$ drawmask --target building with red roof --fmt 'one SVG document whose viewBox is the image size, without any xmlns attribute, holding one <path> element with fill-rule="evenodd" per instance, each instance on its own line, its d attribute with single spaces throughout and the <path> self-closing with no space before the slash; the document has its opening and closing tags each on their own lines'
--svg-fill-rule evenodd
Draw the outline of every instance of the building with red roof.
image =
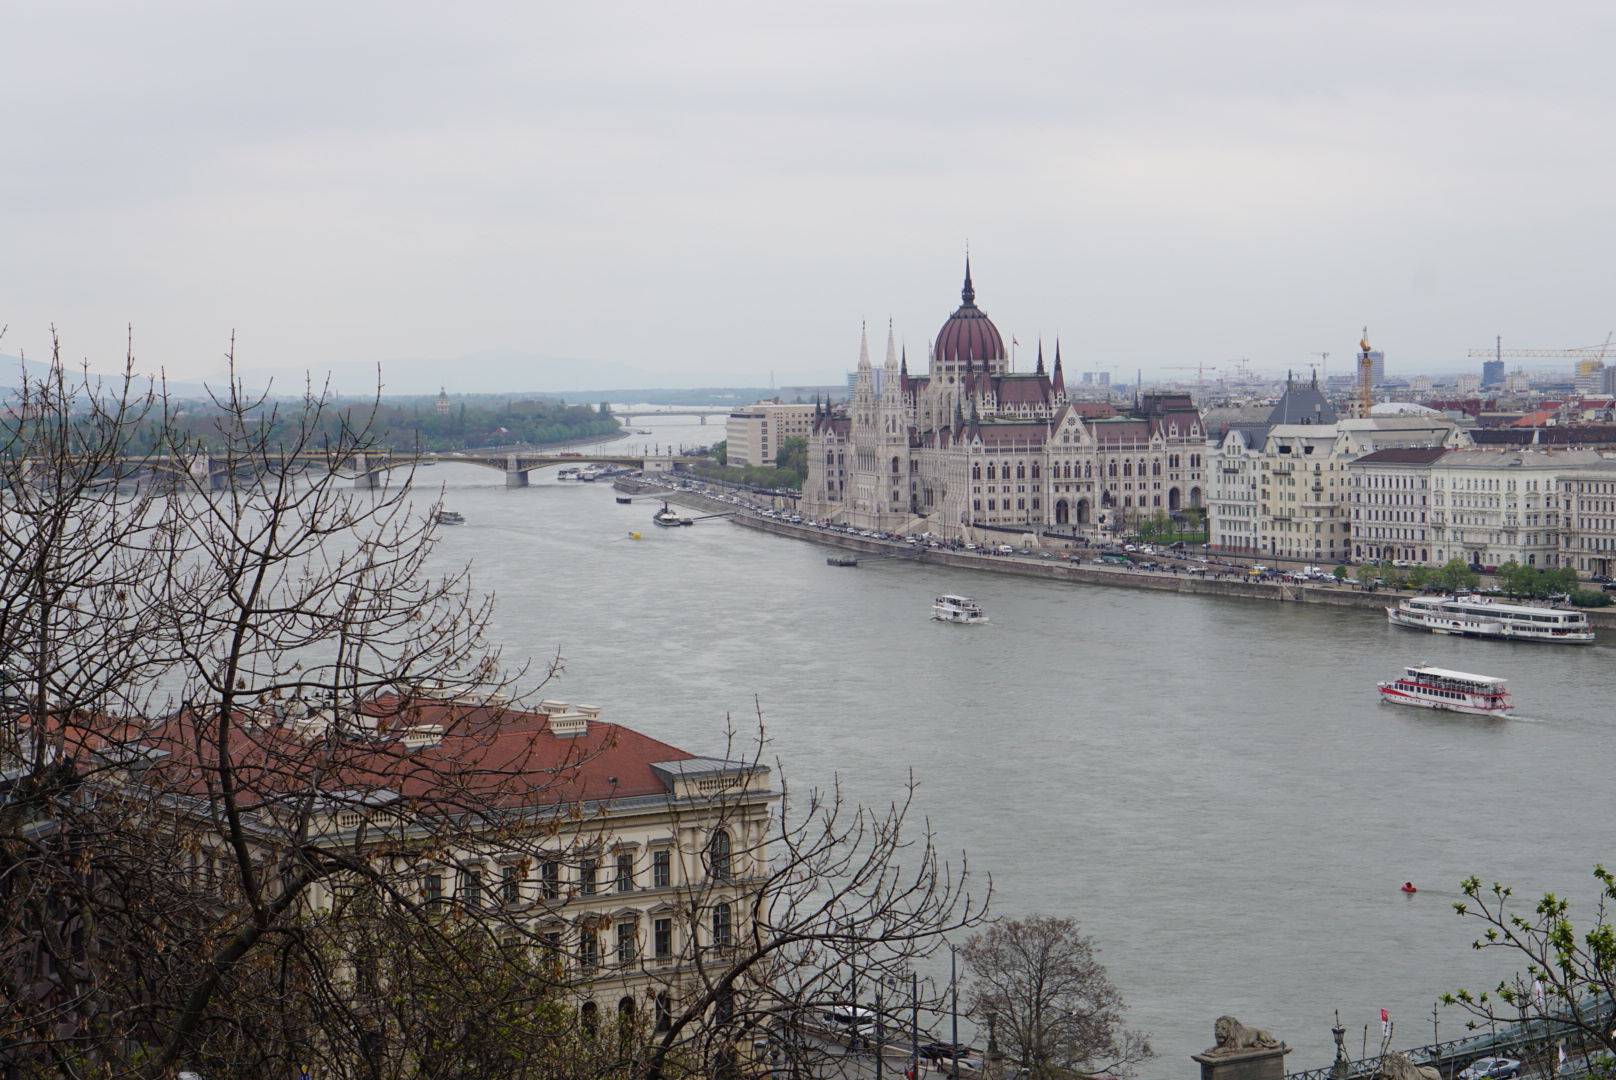
<svg viewBox="0 0 1616 1080">
<path fill-rule="evenodd" d="M 388 893 L 426 915 L 480 920 L 511 940 L 541 943 L 572 968 L 584 1013 L 656 1010 L 660 1020 L 680 998 L 696 957 L 745 939 L 752 902 L 768 874 L 771 811 L 780 798 L 769 768 L 759 762 L 700 756 L 601 717 L 599 708 L 548 700 L 529 710 L 496 695 L 450 697 L 423 689 L 342 709 L 298 700 L 261 702 L 237 710 L 226 724 L 185 711 L 150 720 L 73 719 L 55 724 L 51 740 L 88 783 L 128 805 L 161 805 L 198 881 L 229 881 L 237 854 L 224 832 L 223 776 L 229 772 L 232 806 L 269 883 L 318 863 L 323 871 L 298 883 L 300 905 L 310 913 L 327 910 L 357 881 L 385 880 Z"/>
</svg>

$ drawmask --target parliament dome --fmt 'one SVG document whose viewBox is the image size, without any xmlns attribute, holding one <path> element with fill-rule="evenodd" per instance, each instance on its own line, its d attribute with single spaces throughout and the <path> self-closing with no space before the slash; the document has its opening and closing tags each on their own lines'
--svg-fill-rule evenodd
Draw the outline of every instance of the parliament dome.
<svg viewBox="0 0 1616 1080">
<path fill-rule="evenodd" d="M 1004 359 L 1005 351 L 1001 335 L 987 314 L 976 306 L 969 262 L 967 258 L 961 305 L 946 321 L 937 336 L 934 349 L 937 360 L 944 363 L 963 362 L 970 358 L 978 367 L 986 361 L 999 361 Z"/>
</svg>

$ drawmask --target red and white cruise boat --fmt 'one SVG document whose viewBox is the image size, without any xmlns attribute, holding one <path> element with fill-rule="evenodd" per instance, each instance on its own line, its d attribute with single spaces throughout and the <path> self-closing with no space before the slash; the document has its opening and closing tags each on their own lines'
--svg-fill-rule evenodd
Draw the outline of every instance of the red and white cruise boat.
<svg viewBox="0 0 1616 1080">
<path fill-rule="evenodd" d="M 1379 683 L 1379 691 L 1383 700 L 1397 704 L 1452 711 L 1475 715 L 1506 715 L 1514 708 L 1509 694 L 1504 688 L 1505 679 L 1467 673 L 1421 665 L 1406 668 L 1403 676 L 1395 680 Z"/>
</svg>

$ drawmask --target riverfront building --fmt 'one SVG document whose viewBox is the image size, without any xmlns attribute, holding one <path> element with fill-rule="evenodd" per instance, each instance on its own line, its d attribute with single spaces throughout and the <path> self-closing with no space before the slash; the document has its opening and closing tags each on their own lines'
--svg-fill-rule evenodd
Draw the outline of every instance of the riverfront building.
<svg viewBox="0 0 1616 1080">
<path fill-rule="evenodd" d="M 1586 575 L 1616 576 L 1616 461 L 1601 458 L 1598 462 L 1560 477 L 1560 495 L 1563 508 L 1560 541 L 1562 565 L 1571 566 Z M 1561 453 L 1554 456 L 1562 459 L 1571 455 Z"/>
<path fill-rule="evenodd" d="M 1379 416 L 1340 419 L 1313 378 L 1309 383 L 1292 382 L 1263 425 L 1231 425 L 1213 449 L 1214 495 L 1210 502 L 1209 532 L 1213 548 L 1236 554 L 1333 562 L 1353 557 L 1348 502 L 1348 465 L 1356 459 L 1390 447 L 1446 448 L 1468 445 L 1468 437 L 1450 421 L 1438 416 Z"/>
<path fill-rule="evenodd" d="M 968 263 L 960 306 L 944 324 L 928 352 L 927 373 L 912 376 L 890 330 L 879 389 L 865 337 L 851 398 L 842 408 L 821 411 L 813 426 L 801 509 L 808 515 L 864 528 L 976 538 L 979 529 L 1084 534 L 1138 517 L 1204 506 L 1207 487 L 1204 459 L 1207 450 L 1201 415 L 1187 394 L 1145 394 L 1126 416 L 1107 403 L 1073 401 L 1068 397 L 1058 342 L 1052 368 L 1046 368 L 1041 344 L 1033 372 L 1012 372 L 1002 337 L 986 313 L 977 307 Z"/>
<path fill-rule="evenodd" d="M 771 402 L 759 402 L 731 413 L 726 422 L 726 458 L 728 464 L 739 467 L 774 466 L 778 452 L 786 439 L 794 437 L 807 438 L 811 433 L 815 409 L 813 405 L 785 404 L 776 399 Z"/>
<path fill-rule="evenodd" d="M 1354 558 L 1389 559 L 1437 567 L 1454 558 L 1485 567 L 1514 563 L 1546 567 L 1577 564 L 1568 560 L 1566 525 L 1574 518 L 1565 511 L 1570 490 L 1590 483 L 1591 472 L 1605 461 L 1594 451 L 1548 452 L 1393 448 L 1360 457 L 1350 464 Z"/>
</svg>

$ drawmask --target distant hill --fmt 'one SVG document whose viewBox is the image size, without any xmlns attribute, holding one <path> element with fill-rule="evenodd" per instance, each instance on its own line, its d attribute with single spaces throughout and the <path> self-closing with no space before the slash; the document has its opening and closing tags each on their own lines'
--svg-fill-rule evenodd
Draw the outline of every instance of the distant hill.
<svg viewBox="0 0 1616 1080">
<path fill-rule="evenodd" d="M 11 391 L 20 386 L 24 371 L 29 379 L 41 379 L 51 371 L 48 363 L 32 360 L 26 360 L 13 355 L 0 353 L 0 391 Z M 170 381 L 164 385 L 168 395 L 174 399 L 191 399 L 207 397 L 207 388 L 202 381 Z M 90 378 L 103 380 L 103 385 L 115 386 L 118 382 L 105 375 L 92 370 Z M 136 391 L 143 394 L 150 383 L 143 379 L 137 383 Z M 82 373 L 77 366 L 69 369 L 75 378 Z"/>
<path fill-rule="evenodd" d="M 383 395 L 436 394 L 441 387 L 452 393 L 538 393 L 575 396 L 582 400 L 593 400 L 640 388 L 693 389 L 734 386 L 754 381 L 757 377 L 714 371 L 652 372 L 616 362 L 543 356 L 512 349 L 488 349 L 449 359 L 401 358 L 380 363 Z M 375 392 L 378 365 L 359 362 L 341 362 L 319 370 L 322 378 L 329 369 L 333 389 L 344 395 Z M 275 391 L 285 393 L 300 392 L 308 373 L 305 367 L 280 366 L 251 369 L 242 373 L 248 384 L 261 386 L 273 378 Z"/>
</svg>

